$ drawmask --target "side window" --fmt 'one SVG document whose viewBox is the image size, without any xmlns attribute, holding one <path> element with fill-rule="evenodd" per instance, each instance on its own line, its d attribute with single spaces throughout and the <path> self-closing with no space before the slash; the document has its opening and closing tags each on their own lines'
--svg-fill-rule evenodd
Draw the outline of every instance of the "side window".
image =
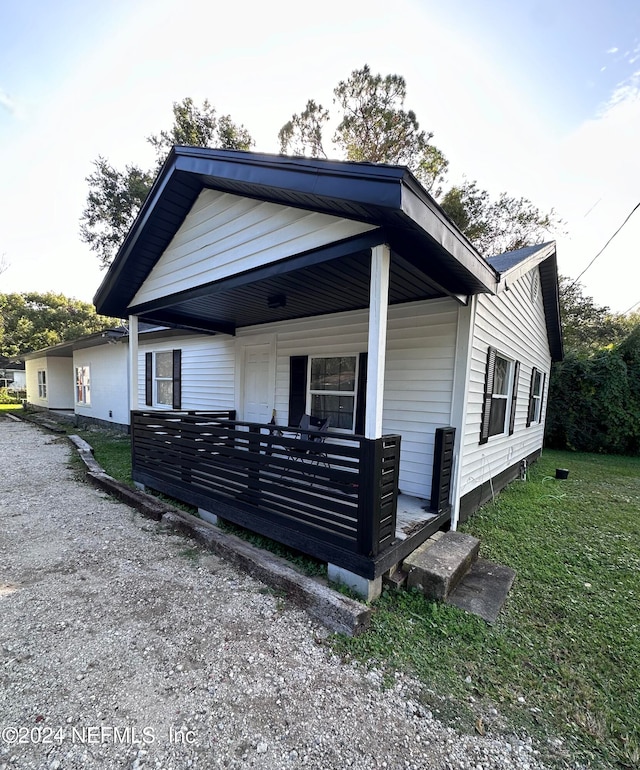
<svg viewBox="0 0 640 770">
<path fill-rule="evenodd" d="M 529 400 L 527 423 L 527 428 L 532 424 L 536 424 L 541 422 L 542 414 L 542 403 L 544 390 L 545 374 L 534 367 L 532 371 Z"/>
<path fill-rule="evenodd" d="M 519 363 L 498 352 L 495 348 L 490 347 L 488 351 L 485 378 L 485 387 L 481 425 L 480 444 L 486 443 L 490 437 L 507 433 L 513 433 L 519 370 Z"/>
<path fill-rule="evenodd" d="M 47 391 L 46 370 L 38 370 L 37 377 L 38 375 L 38 397 L 42 399 L 47 399 Z"/>
<path fill-rule="evenodd" d="M 337 357 L 310 357 L 310 370 L 308 396 L 308 404 L 311 415 L 322 419 L 329 419 L 331 428 L 343 429 L 353 432 L 355 427 L 357 379 L 357 369 L 358 355 Z"/>
<path fill-rule="evenodd" d="M 90 396 L 90 366 L 80 366 L 75 368 L 76 396 L 76 403 L 86 405 L 90 405 L 91 401 Z"/>
</svg>

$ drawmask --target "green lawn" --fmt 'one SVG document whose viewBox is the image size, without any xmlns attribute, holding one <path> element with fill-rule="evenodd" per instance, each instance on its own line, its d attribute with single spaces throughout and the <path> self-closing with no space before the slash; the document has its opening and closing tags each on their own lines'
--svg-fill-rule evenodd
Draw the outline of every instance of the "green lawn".
<svg viewBox="0 0 640 770">
<path fill-rule="evenodd" d="M 390 682 L 394 669 L 408 671 L 425 683 L 425 701 L 440 718 L 458 727 L 490 734 L 525 731 L 537 738 L 545 759 L 559 768 L 574 760 L 591 762 L 593 767 L 640 767 L 640 458 L 547 452 L 531 470 L 527 482 L 515 482 L 461 528 L 481 539 L 481 556 L 513 567 L 518 575 L 506 605 L 494 626 L 449 606 L 429 602 L 416 592 L 386 593 L 375 603 L 371 631 L 355 640 L 337 636 L 329 641 L 340 654 L 383 667 Z M 96 458 L 113 477 L 131 483 L 129 438 L 90 430 L 81 434 L 94 448 Z M 563 482 L 555 479 L 555 467 L 569 468 L 569 478 Z"/>
<path fill-rule="evenodd" d="M 481 539 L 481 556 L 514 567 L 518 577 L 497 625 L 491 626 L 454 608 L 431 603 L 414 593 L 386 594 L 375 604 L 372 632 L 356 640 L 340 639 L 337 647 L 345 655 L 411 671 L 433 691 L 433 701 L 460 726 L 489 732 L 504 729 L 499 714 L 507 718 L 506 729 L 523 728 L 540 739 L 562 767 L 562 759 L 592 760 L 594 767 L 639 767 L 640 754 L 640 458 L 601 456 L 546 451 L 525 482 L 515 482 L 461 528 Z M 554 479 L 556 466 L 570 469 L 568 481 Z M 450 708 L 453 694 L 457 708 Z"/>
</svg>

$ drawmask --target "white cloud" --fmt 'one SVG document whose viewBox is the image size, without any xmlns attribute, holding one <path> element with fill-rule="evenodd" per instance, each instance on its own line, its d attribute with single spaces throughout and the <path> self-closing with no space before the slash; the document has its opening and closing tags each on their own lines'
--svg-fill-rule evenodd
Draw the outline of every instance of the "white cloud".
<svg viewBox="0 0 640 770">
<path fill-rule="evenodd" d="M 4 107 L 10 114 L 17 118 L 23 118 L 23 110 L 20 104 L 4 90 L 0 88 L 0 106 Z"/>
<path fill-rule="evenodd" d="M 637 139 L 640 127 L 640 71 L 615 89 L 610 99 L 593 119 L 586 121 L 562 141 L 554 161 L 555 173 L 551 185 L 556 197 L 556 206 L 567 222 L 568 234 L 558 239 L 559 264 L 562 273 L 575 277 L 584 269 L 622 223 L 640 199 L 640 190 L 637 181 L 640 177 L 640 157 L 637 151 Z M 636 212 L 581 279 L 587 293 L 599 303 L 621 313 L 640 300 L 640 284 L 636 281 L 640 260 L 640 212 Z"/>
<path fill-rule="evenodd" d="M 606 53 L 609 54 L 614 54 L 618 52 L 620 48 L 616 47 L 611 47 L 613 48 L 608 49 Z"/>
</svg>

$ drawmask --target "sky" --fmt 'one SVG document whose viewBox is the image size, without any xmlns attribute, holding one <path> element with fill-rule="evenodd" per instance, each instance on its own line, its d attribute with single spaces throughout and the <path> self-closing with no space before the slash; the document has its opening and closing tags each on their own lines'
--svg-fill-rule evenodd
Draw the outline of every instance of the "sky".
<svg viewBox="0 0 640 770">
<path fill-rule="evenodd" d="M 544 212 L 553 209 L 564 224 L 555 235 L 560 273 L 576 280 L 640 201 L 640 0 L 394 0 L 254 1 L 235 4 L 209 0 L 0 0 L 0 258 L 7 267 L 0 276 L 0 292 L 51 290 L 90 302 L 104 276 L 95 254 L 79 238 L 79 223 L 88 191 L 86 179 L 99 155 L 122 170 L 128 164 L 152 167 L 155 154 L 145 138 L 172 125 L 172 104 L 190 96 L 198 104 L 205 99 L 251 131 L 257 151 L 277 152 L 279 128 L 311 98 L 331 108 L 334 86 L 366 63 L 375 73 L 403 75 L 407 83 L 406 104 L 450 161 L 447 186 L 472 179 L 495 196 L 502 192 L 529 199 Z M 640 309 L 639 208 L 580 279 L 586 295 L 617 312 Z"/>
</svg>

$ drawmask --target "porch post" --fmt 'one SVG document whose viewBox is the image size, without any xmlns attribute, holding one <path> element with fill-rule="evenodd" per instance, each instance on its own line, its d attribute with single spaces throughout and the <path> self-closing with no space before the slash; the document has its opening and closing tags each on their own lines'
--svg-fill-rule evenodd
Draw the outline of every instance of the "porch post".
<svg viewBox="0 0 640 770">
<path fill-rule="evenodd" d="M 139 409 L 138 396 L 138 381 L 139 377 L 138 352 L 138 317 L 134 315 L 129 315 L 129 346 L 128 350 L 129 360 L 129 409 L 132 411 Z"/>
<path fill-rule="evenodd" d="M 390 263 L 390 250 L 388 244 L 382 244 L 372 248 L 371 263 L 368 339 L 366 406 L 364 436 L 369 439 L 381 438 L 382 433 L 382 424 L 387 325 Z"/>
</svg>

